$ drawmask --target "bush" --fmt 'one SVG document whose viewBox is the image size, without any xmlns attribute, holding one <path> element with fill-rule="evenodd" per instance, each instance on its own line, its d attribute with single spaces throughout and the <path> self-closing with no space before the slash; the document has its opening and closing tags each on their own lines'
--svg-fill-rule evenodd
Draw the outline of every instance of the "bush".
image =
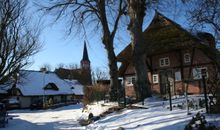
<svg viewBox="0 0 220 130">
<path fill-rule="evenodd" d="M 205 116 L 199 113 L 199 112 L 195 115 L 197 116 L 193 116 L 191 121 L 186 125 L 184 130 L 216 130 L 216 127 L 214 125 L 210 124 L 209 125 L 205 119 Z"/>
<path fill-rule="evenodd" d="M 211 113 L 220 113 L 220 72 L 216 72 L 218 73 L 214 74 L 214 76 L 209 78 L 207 81 L 208 91 L 211 93 L 208 93 L 213 95 L 213 97 L 211 98 L 215 99 L 215 102 L 212 103 L 211 109 Z"/>
<path fill-rule="evenodd" d="M 220 88 L 219 86 L 216 92 L 217 94 L 216 99 L 216 103 L 214 107 L 214 113 L 220 113 Z"/>
<path fill-rule="evenodd" d="M 105 100 L 106 95 L 109 93 L 109 88 L 105 86 L 99 85 L 95 84 L 97 85 L 89 86 L 85 87 L 84 92 L 84 96 L 83 101 L 84 105 L 86 105 L 95 101 Z"/>
</svg>

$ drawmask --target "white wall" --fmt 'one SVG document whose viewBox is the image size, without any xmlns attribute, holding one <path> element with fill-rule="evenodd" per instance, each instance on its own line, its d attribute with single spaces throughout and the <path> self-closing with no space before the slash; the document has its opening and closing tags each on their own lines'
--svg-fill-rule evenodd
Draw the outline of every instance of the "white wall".
<svg viewBox="0 0 220 130">
<path fill-rule="evenodd" d="M 21 108 L 25 108 L 30 107 L 31 103 L 31 97 L 26 97 L 20 96 L 19 99 Z"/>
<path fill-rule="evenodd" d="M 54 101 L 57 101 L 55 102 L 53 103 L 60 103 L 61 101 L 61 96 L 54 96 Z"/>
</svg>

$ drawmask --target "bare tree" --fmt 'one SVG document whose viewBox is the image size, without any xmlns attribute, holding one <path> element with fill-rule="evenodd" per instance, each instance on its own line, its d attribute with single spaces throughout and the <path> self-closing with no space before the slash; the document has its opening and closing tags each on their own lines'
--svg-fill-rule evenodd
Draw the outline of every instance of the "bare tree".
<svg viewBox="0 0 220 130">
<path fill-rule="evenodd" d="M 67 66 L 67 68 L 72 69 L 79 69 L 80 68 L 78 64 L 74 63 L 70 64 Z"/>
<path fill-rule="evenodd" d="M 101 24 L 102 36 L 102 42 L 107 52 L 107 56 L 109 65 L 110 75 L 111 85 L 110 83 L 111 89 L 111 100 L 116 100 L 118 96 L 117 95 L 118 92 L 119 94 L 118 73 L 118 68 L 116 62 L 116 56 L 114 50 L 114 40 L 116 32 L 118 27 L 119 21 L 124 12 L 126 8 L 126 4 L 124 4 L 123 0 L 112 1 L 108 0 L 80 0 L 82 1 L 75 0 L 71 0 L 67 1 L 63 0 L 56 0 L 54 1 L 50 1 L 48 6 L 43 6 L 45 7 L 42 9 L 46 9 L 46 12 L 51 12 L 49 13 L 57 14 L 55 19 L 61 19 L 65 17 L 65 19 L 69 19 L 70 31 L 75 27 L 81 27 L 80 29 L 84 28 L 85 23 L 89 23 L 88 27 L 89 27 L 93 24 L 90 23 L 96 24 L 95 25 L 99 30 L 99 28 Z M 82 26 L 79 25 L 84 25 Z"/>
<path fill-rule="evenodd" d="M 43 70 L 41 71 L 52 71 L 52 67 L 49 63 L 45 63 L 39 68 Z"/>
<path fill-rule="evenodd" d="M 142 25 L 143 27 L 143 21 L 145 16 L 146 6 L 146 0 L 127 0 L 128 4 L 128 14 L 130 18 L 130 22 L 128 28 L 129 32 L 130 31 L 132 47 L 132 61 L 136 71 L 136 76 L 137 78 L 135 86 L 136 96 L 138 100 L 142 100 L 145 98 L 143 97 L 151 96 L 151 92 L 150 87 L 148 80 L 146 64 L 146 54 L 143 36 Z"/>
<path fill-rule="evenodd" d="M 78 69 L 80 69 L 79 65 L 76 63 L 71 63 L 67 65 L 66 65 L 63 63 L 59 63 L 56 67 L 57 69 L 61 68 L 73 70 Z"/>
<path fill-rule="evenodd" d="M 215 32 L 217 36 L 218 40 L 220 40 L 220 1 L 218 0 L 187 0 L 189 1 L 185 3 L 192 5 L 187 7 L 190 7 L 188 11 L 188 15 L 193 26 L 194 27 L 202 27 L 206 25 L 210 25 L 213 29 Z"/>
<path fill-rule="evenodd" d="M 60 69 L 58 68 L 64 68 L 65 66 L 65 64 L 63 63 L 59 63 L 56 68 Z"/>
<path fill-rule="evenodd" d="M 93 70 L 92 73 L 92 79 L 93 83 L 96 83 L 97 80 L 107 80 L 108 79 L 108 75 L 107 72 L 104 71 L 99 68 L 97 68 Z"/>
<path fill-rule="evenodd" d="M 2 0 L 0 3 L 0 84 L 2 84 L 9 80 L 10 77 L 17 73 L 23 67 L 29 64 L 30 62 L 29 58 L 38 52 L 40 48 L 40 46 L 38 43 L 38 39 L 39 33 L 35 30 L 31 30 L 26 19 L 25 14 L 27 2 L 26 0 Z"/>
</svg>

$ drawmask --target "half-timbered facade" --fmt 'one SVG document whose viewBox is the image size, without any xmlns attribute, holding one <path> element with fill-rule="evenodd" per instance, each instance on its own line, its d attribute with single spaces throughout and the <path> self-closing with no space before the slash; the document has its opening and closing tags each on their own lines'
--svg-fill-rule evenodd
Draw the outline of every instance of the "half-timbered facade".
<svg viewBox="0 0 220 130">
<path fill-rule="evenodd" d="M 207 33 L 198 33 L 194 34 L 190 33 L 174 22 L 161 14 L 156 12 L 155 16 L 147 29 L 143 32 L 144 36 L 146 51 L 146 62 L 148 70 L 148 76 L 151 87 L 153 93 L 156 94 L 166 95 L 168 91 L 167 91 L 169 86 L 171 91 L 172 95 L 179 94 L 183 94 L 188 87 L 187 92 L 193 94 L 198 94 L 203 92 L 201 78 L 202 80 L 201 69 L 206 70 L 206 74 L 207 78 L 211 77 L 215 72 L 214 55 L 219 53 L 215 47 L 215 39 L 211 34 Z M 121 65 L 119 69 L 119 74 L 121 78 L 123 76 L 126 95 L 130 97 L 135 97 L 134 86 L 136 78 L 135 75 L 135 70 L 132 64 L 132 56 L 131 43 L 123 50 L 118 54 L 117 58 Z"/>
</svg>

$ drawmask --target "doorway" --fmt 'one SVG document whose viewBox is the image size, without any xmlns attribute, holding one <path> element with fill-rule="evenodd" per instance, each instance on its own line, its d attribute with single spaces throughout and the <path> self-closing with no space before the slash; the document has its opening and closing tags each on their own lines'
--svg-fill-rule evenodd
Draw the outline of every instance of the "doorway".
<svg viewBox="0 0 220 130">
<path fill-rule="evenodd" d="M 174 80 L 172 70 L 163 70 L 161 71 L 160 72 L 160 93 L 161 95 L 165 95 L 168 94 L 168 87 L 167 89 L 168 85 L 167 86 L 168 83 L 168 79 L 170 82 L 171 92 L 171 94 L 173 90 L 172 87 L 173 89 L 173 84 Z"/>
</svg>

